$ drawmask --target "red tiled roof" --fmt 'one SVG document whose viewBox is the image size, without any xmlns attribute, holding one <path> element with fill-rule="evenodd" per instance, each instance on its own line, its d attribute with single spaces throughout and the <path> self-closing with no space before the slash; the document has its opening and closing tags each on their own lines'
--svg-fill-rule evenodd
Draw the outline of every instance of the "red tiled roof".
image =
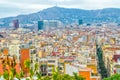
<svg viewBox="0 0 120 80">
<path fill-rule="evenodd" d="M 58 52 L 52 52 L 52 56 L 56 56 L 61 54 Z"/>
</svg>

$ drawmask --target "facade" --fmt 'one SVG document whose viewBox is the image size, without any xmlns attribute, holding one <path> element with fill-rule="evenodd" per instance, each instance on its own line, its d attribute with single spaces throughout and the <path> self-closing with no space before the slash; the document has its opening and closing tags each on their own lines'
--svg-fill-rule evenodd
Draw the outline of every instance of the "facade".
<svg viewBox="0 0 120 80">
<path fill-rule="evenodd" d="M 28 73 L 28 69 L 26 68 L 24 63 L 25 63 L 26 60 L 30 60 L 30 49 L 28 48 L 24 48 L 20 49 L 20 61 L 21 69 L 26 73 Z"/>
<path fill-rule="evenodd" d="M 62 23 L 60 21 L 56 20 L 45 20 L 41 21 L 38 21 L 38 30 L 44 30 L 55 29 L 59 27 L 61 27 Z"/>
<path fill-rule="evenodd" d="M 79 25 L 82 25 L 83 24 L 83 20 L 79 19 L 78 22 Z"/>
<path fill-rule="evenodd" d="M 24 31 L 23 29 L 11 30 L 7 30 L 5 34 L 3 32 L 4 38 L 0 38 L 0 50 L 1 64 L 2 64 L 2 57 L 9 55 L 11 57 L 10 58 L 15 55 L 17 56 L 16 61 L 20 67 L 19 69 L 20 69 L 24 70 L 27 74 L 28 70 L 28 69 L 25 68 L 24 64 L 25 60 L 30 60 L 31 65 L 30 68 L 34 69 L 35 62 L 39 64 L 39 68 L 38 70 L 43 76 L 46 75 L 52 75 L 53 70 L 57 70 L 55 69 L 58 68 L 61 74 L 66 74 L 73 75 L 73 72 L 77 73 L 82 76 L 86 78 L 86 80 L 99 80 L 100 78 L 98 66 L 98 61 L 96 53 L 96 42 L 98 42 L 98 45 L 102 47 L 103 53 L 103 58 L 105 65 L 106 68 L 110 76 L 116 73 L 120 73 L 119 64 L 119 58 L 120 49 L 118 44 L 119 42 L 120 44 L 119 39 L 120 34 L 115 32 L 117 31 L 111 32 L 111 29 L 102 27 L 97 29 L 97 28 L 93 26 L 89 27 L 77 27 L 79 28 L 73 27 L 72 29 L 68 28 L 61 29 L 45 30 L 41 30 L 43 26 L 54 27 L 58 26 L 59 25 L 49 20 L 45 22 L 46 21 L 41 22 L 38 24 L 41 31 L 36 32 L 30 31 Z M 2 72 L 5 70 L 1 69 L 0 71 Z M 117 38 L 113 36 L 111 35 L 115 35 Z M 0 65 L 1 68 L 2 66 L 2 65 Z M 115 30 L 117 29 L 112 29 Z"/>
<path fill-rule="evenodd" d="M 38 21 L 38 30 L 40 30 L 44 29 L 44 22 L 42 21 Z"/>
<path fill-rule="evenodd" d="M 69 74 L 69 75 L 73 76 L 73 73 L 76 73 L 84 78 L 86 79 L 84 80 L 101 80 L 100 77 L 101 76 L 96 76 L 92 75 L 92 68 L 88 68 L 84 65 L 78 64 L 66 64 L 66 67 L 65 74 Z"/>
<path fill-rule="evenodd" d="M 14 29 L 18 29 L 19 27 L 19 20 L 13 20 L 13 25 Z"/>
</svg>

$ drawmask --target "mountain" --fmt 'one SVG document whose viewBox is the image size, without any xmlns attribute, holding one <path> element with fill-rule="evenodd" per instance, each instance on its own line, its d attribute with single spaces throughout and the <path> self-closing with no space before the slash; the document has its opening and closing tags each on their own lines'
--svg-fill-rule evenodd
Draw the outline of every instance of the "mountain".
<svg viewBox="0 0 120 80">
<path fill-rule="evenodd" d="M 68 8 L 56 7 L 57 6 L 49 8 L 43 10 L 36 13 L 34 13 L 26 15 L 19 15 L 15 17 L 9 17 L 0 19 L 0 22 L 4 22 L 6 24 L 12 22 L 12 20 L 17 19 L 19 19 L 20 23 L 24 24 L 27 23 L 33 23 L 33 21 L 46 20 L 60 20 L 62 22 L 68 24 L 66 23 L 71 23 L 75 22 L 79 19 L 82 19 L 84 23 L 94 23 L 98 22 L 96 23 L 103 22 L 118 22 L 119 24 L 120 20 L 120 8 L 109 8 L 94 10 L 86 10 L 80 9 Z"/>
</svg>

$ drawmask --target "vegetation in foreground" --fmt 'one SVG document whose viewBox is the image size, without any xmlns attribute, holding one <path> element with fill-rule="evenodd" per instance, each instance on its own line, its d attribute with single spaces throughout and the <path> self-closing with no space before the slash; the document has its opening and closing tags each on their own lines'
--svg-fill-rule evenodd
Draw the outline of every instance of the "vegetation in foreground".
<svg viewBox="0 0 120 80">
<path fill-rule="evenodd" d="M 104 78 L 104 80 L 120 80 L 120 74 L 116 74 L 112 76 L 107 78 Z"/>
<path fill-rule="evenodd" d="M 75 75 L 73 76 L 71 76 L 67 74 L 60 74 L 58 69 L 54 70 L 53 68 L 53 71 L 52 76 L 42 76 L 40 72 L 38 72 L 38 66 L 37 62 L 34 66 L 34 68 L 30 68 L 30 61 L 28 60 L 26 60 L 24 64 L 26 68 L 28 68 L 30 75 L 29 73 L 29 77 L 25 77 L 26 74 L 21 70 L 21 72 L 20 73 L 16 73 L 16 71 L 13 66 L 12 68 L 11 66 L 10 71 L 5 70 L 5 72 L 4 72 L 2 76 L 1 74 L 1 78 L 3 75 L 3 78 L 6 80 L 14 80 L 15 79 L 20 80 L 24 78 L 24 79 L 29 80 L 84 80 L 86 79 L 80 76 L 76 73 L 72 73 Z"/>
</svg>

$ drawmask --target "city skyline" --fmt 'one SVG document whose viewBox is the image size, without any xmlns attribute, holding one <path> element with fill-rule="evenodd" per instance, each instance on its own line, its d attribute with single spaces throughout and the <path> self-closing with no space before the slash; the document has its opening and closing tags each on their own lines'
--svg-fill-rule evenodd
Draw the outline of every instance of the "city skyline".
<svg viewBox="0 0 120 80">
<path fill-rule="evenodd" d="M 34 0 L 29 1 L 27 0 L 15 1 L 17 0 L 0 0 L 0 18 L 7 17 L 16 16 L 22 14 L 27 14 L 36 12 L 50 7 L 57 6 L 68 8 L 73 8 L 84 9 L 91 10 L 96 9 L 111 8 L 120 8 L 120 1 L 118 0 L 73 0 L 75 1 L 71 0 L 45 0 L 47 1 L 38 0 L 34 1 Z"/>
</svg>

